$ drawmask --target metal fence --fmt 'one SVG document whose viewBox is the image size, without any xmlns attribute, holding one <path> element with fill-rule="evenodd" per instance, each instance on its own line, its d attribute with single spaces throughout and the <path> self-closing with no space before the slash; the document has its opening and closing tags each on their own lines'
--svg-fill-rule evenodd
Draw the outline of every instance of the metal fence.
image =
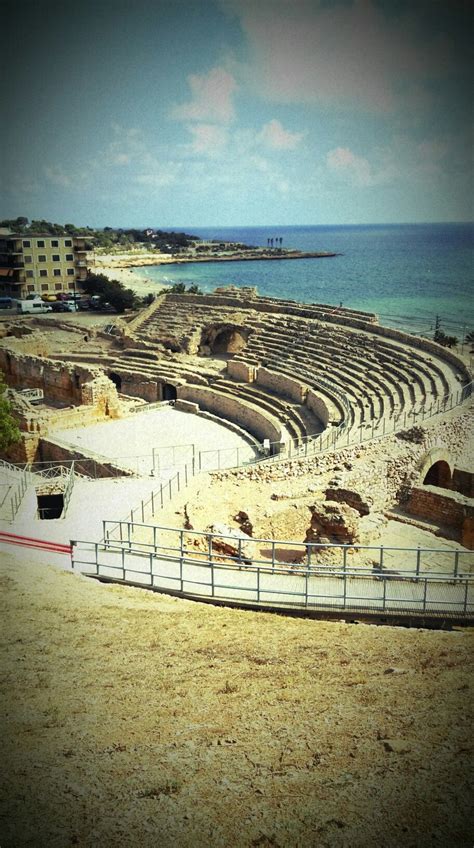
<svg viewBox="0 0 474 848">
<path fill-rule="evenodd" d="M 18 511 L 29 484 L 30 477 L 28 465 L 20 468 L 7 462 L 4 460 L 0 460 L 0 468 L 6 476 L 6 480 L 8 476 L 12 481 L 11 485 L 7 482 L 9 489 L 2 503 L 0 511 L 0 516 L 9 521 L 13 521 Z"/>
<path fill-rule="evenodd" d="M 44 481 L 50 481 L 60 489 L 56 494 L 62 494 L 63 498 L 63 504 L 61 514 L 61 518 L 65 518 L 74 486 L 75 478 L 74 462 L 66 466 L 59 464 L 53 466 L 31 474 L 29 478 Z M 49 507 L 38 508 L 38 514 L 43 518 L 48 514 Z"/>
<path fill-rule="evenodd" d="M 474 555 L 469 551 L 387 548 L 368 546 L 322 545 L 283 541 L 254 539 L 184 530 L 130 522 L 104 522 L 104 542 L 72 541 L 72 565 L 74 569 L 101 577 L 146 586 L 160 591 L 209 600 L 268 608 L 322 611 L 347 611 L 368 614 L 427 615 L 448 618 L 472 619 L 474 615 Z M 287 562 L 290 553 L 294 561 Z M 388 567 L 393 563 L 399 568 Z"/>
</svg>

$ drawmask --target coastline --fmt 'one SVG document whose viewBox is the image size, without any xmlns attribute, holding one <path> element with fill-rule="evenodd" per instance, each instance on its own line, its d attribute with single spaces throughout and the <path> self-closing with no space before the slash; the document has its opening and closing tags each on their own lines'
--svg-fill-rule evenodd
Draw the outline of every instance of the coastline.
<svg viewBox="0 0 474 848">
<path fill-rule="evenodd" d="M 150 266 L 213 263 L 247 261 L 275 261 L 288 259 L 323 258 L 334 258 L 338 253 L 296 251 L 279 254 L 273 254 L 249 252 L 228 255 L 196 257 L 180 257 L 173 255 L 143 251 L 118 254 L 110 254 L 94 255 L 90 264 L 91 270 L 103 274 L 110 279 L 116 280 L 128 288 L 132 289 L 138 294 L 158 293 L 170 287 L 166 285 L 161 285 L 154 279 L 136 274 L 135 269 Z"/>
</svg>

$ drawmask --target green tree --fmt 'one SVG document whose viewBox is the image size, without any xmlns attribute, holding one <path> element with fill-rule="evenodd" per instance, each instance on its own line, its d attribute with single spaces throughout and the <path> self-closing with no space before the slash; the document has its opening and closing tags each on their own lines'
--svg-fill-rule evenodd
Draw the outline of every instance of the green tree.
<svg viewBox="0 0 474 848">
<path fill-rule="evenodd" d="M 457 346 L 459 342 L 458 338 L 453 336 L 449 336 L 445 334 L 443 330 L 437 328 L 434 333 L 433 340 L 439 344 L 445 347 L 450 348 Z"/>
<path fill-rule="evenodd" d="M 100 301 L 102 305 L 108 303 L 116 309 L 117 313 L 122 313 L 127 309 L 132 309 L 136 307 L 138 299 L 134 291 L 129 288 L 125 288 L 119 281 L 113 280 L 109 280 L 104 274 L 89 274 L 82 286 L 85 292 L 90 295 L 96 294 L 100 296 Z"/>
<path fill-rule="evenodd" d="M 2 379 L 0 377 L 0 451 L 4 452 L 9 446 L 21 440 L 21 434 L 17 422 L 13 415 L 10 403 L 5 395 L 6 387 Z"/>
</svg>

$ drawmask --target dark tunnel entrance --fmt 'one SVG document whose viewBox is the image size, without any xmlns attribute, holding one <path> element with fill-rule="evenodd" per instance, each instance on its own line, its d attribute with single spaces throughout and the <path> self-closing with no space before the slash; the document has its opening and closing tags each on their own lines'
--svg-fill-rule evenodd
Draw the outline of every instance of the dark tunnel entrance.
<svg viewBox="0 0 474 848">
<path fill-rule="evenodd" d="M 163 401 L 176 401 L 177 397 L 177 388 L 173 385 L 165 382 L 162 386 L 162 397 Z"/>
<path fill-rule="evenodd" d="M 451 474 L 449 466 L 447 462 L 443 460 L 439 460 L 430 467 L 423 481 L 423 485 L 428 485 L 435 486 L 447 489 L 451 489 Z"/>
<path fill-rule="evenodd" d="M 110 380 L 113 382 L 116 387 L 118 392 L 120 392 L 122 388 L 122 380 L 121 376 L 114 372 L 110 372 L 109 375 Z"/>
<path fill-rule="evenodd" d="M 64 507 L 64 497 L 63 493 L 57 493 L 55 494 L 51 494 L 37 495 L 38 513 L 40 519 L 44 520 L 48 520 L 60 518 Z"/>
</svg>

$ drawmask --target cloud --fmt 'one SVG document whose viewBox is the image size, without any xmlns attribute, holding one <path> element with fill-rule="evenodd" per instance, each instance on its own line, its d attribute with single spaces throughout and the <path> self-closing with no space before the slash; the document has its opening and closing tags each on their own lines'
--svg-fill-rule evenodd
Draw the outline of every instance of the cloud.
<svg viewBox="0 0 474 848">
<path fill-rule="evenodd" d="M 328 152 L 326 159 L 326 163 L 329 170 L 335 173 L 354 186 L 363 187 L 370 187 L 388 181 L 390 174 L 390 169 L 378 169 L 377 172 L 366 158 L 356 155 L 348 147 L 338 147 Z"/>
<path fill-rule="evenodd" d="M 259 140 L 266 146 L 271 149 L 280 150 L 294 150 L 300 143 L 304 136 L 304 133 L 296 133 L 284 129 L 281 123 L 277 120 L 273 119 L 263 127 L 259 135 Z"/>
<path fill-rule="evenodd" d="M 261 95 L 276 102 L 291 103 L 351 102 L 370 110 L 386 112 L 398 104 L 398 88 L 406 81 L 410 84 L 438 76 L 456 63 L 446 36 L 439 34 L 420 34 L 421 13 L 419 7 L 401 4 L 395 9 L 365 0 L 355 0 L 351 3 L 319 3 L 312 0 L 258 0 L 221 0 L 222 5 L 238 17 L 250 44 L 250 61 L 240 70 L 246 75 L 247 83 Z"/>
<path fill-rule="evenodd" d="M 207 74 L 199 75 L 189 75 L 188 80 L 192 95 L 192 99 L 185 104 L 177 105 L 172 109 L 171 116 L 176 120 L 225 123 L 231 122 L 235 116 L 233 101 L 233 96 L 237 88 L 237 84 L 233 76 L 222 67 L 214 67 Z"/>
<path fill-rule="evenodd" d="M 212 157 L 218 155 L 226 146 L 228 139 L 228 132 L 226 127 L 213 124 L 198 124 L 187 127 L 194 137 L 193 141 L 190 146 L 190 150 L 194 153 L 201 154 Z"/>
</svg>

